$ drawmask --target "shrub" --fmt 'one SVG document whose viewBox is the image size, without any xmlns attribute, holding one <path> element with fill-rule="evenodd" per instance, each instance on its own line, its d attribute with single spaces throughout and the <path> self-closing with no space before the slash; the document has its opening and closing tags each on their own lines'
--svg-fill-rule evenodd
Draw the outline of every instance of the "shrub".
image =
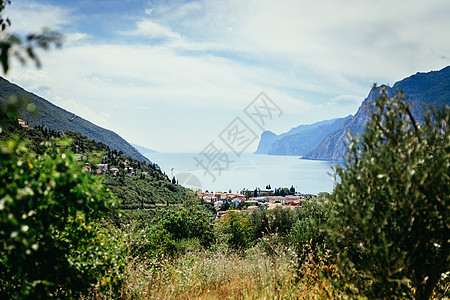
<svg viewBox="0 0 450 300">
<path fill-rule="evenodd" d="M 161 209 L 157 215 L 157 223 L 172 236 L 174 240 L 178 241 L 184 239 L 197 238 L 203 246 L 209 246 L 214 239 L 213 234 L 212 222 L 213 218 L 212 214 L 206 209 L 199 205 L 195 199 L 187 200 L 184 205 L 179 207 L 172 207 Z"/>
<path fill-rule="evenodd" d="M 75 156 L 64 147 L 68 146 L 68 141 L 54 140 L 47 146 L 47 151 L 42 155 L 37 155 L 29 151 L 17 137 L 0 142 L 0 295 L 4 298 L 44 298 L 50 296 L 71 297 L 87 290 L 96 280 L 98 274 L 102 272 L 106 263 L 102 258 L 104 253 L 96 239 L 97 234 L 95 223 L 102 214 L 108 210 L 110 196 L 98 179 L 82 171 L 82 166 L 76 162 Z"/>
<path fill-rule="evenodd" d="M 285 236 L 291 230 L 292 226 L 295 222 L 295 218 L 293 210 L 288 209 L 284 209 L 278 207 L 272 210 L 260 210 L 256 211 L 251 215 L 253 224 L 254 232 L 254 238 L 261 238 L 265 234 L 272 234 L 276 233 L 281 236 Z"/>
<path fill-rule="evenodd" d="M 227 211 L 227 213 L 220 219 L 216 221 L 215 228 L 216 236 L 218 237 L 219 241 L 227 244 L 231 249 L 236 250 L 244 250 L 250 247 L 252 243 L 253 229 L 252 223 L 248 214 L 246 214 L 234 211 Z"/>
<path fill-rule="evenodd" d="M 323 246 L 324 244 L 325 235 L 321 227 L 326 224 L 328 217 L 328 213 L 324 198 L 316 198 L 311 202 L 304 203 L 301 208 L 297 209 L 295 212 L 295 217 L 297 220 L 293 225 L 288 235 L 287 240 L 290 243 L 295 245 L 298 251 L 302 251 L 303 246 L 307 244 L 313 249 Z"/>
<path fill-rule="evenodd" d="M 382 88 L 379 98 L 375 100 L 372 118 L 361 137 L 351 137 L 347 147 L 347 153 L 344 167 L 337 167 L 336 171 L 341 180 L 333 192 L 331 203 L 337 207 L 331 214 L 330 233 L 341 276 L 337 280 L 348 287 L 347 292 L 354 292 L 372 298 L 405 298 L 428 299 L 442 274 L 449 270 L 449 218 L 450 136 L 448 130 L 450 119 L 450 110 L 447 105 L 440 110 L 429 108 L 425 113 L 425 121 L 423 125 L 416 124 L 403 94 L 398 92 L 390 98 Z"/>
</svg>

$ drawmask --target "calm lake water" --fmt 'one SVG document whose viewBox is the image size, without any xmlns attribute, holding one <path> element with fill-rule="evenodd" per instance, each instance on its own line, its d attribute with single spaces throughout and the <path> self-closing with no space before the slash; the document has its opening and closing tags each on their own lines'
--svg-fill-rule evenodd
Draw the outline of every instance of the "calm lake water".
<svg viewBox="0 0 450 300">
<path fill-rule="evenodd" d="M 234 192 L 240 191 L 244 188 L 253 190 L 257 187 L 264 189 L 269 183 L 272 188 L 279 187 L 289 187 L 294 186 L 298 192 L 316 194 L 320 192 L 332 192 L 334 185 L 331 166 L 336 163 L 324 161 L 303 160 L 296 156 L 283 156 L 259 155 L 248 153 L 243 153 L 238 157 L 232 153 L 227 153 L 229 164 L 226 170 L 226 161 L 222 160 L 210 168 L 211 173 L 207 173 L 194 159 L 203 159 L 198 153 L 155 153 L 146 155 L 151 161 L 159 165 L 162 171 L 170 177 L 175 176 L 179 183 L 186 187 L 212 191 L 229 191 L 230 189 Z M 203 156 L 204 165 L 206 160 Z M 221 169 L 219 173 L 219 165 Z"/>
</svg>

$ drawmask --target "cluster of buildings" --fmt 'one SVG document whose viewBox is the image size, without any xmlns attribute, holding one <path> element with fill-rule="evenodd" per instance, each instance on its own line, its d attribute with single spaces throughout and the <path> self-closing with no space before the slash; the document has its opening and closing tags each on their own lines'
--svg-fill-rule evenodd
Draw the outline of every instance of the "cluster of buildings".
<svg viewBox="0 0 450 300">
<path fill-rule="evenodd" d="M 284 196 L 266 196 L 252 197 L 247 201 L 257 203 L 256 208 L 249 206 L 247 210 L 250 208 L 251 212 L 260 207 L 264 207 L 268 210 L 272 210 L 278 207 L 280 208 L 293 210 L 297 208 L 301 207 L 304 202 L 308 201 L 304 195 L 288 195 Z"/>
<path fill-rule="evenodd" d="M 103 174 L 110 173 L 114 174 L 113 172 L 116 170 L 118 174 L 118 169 L 116 168 L 111 168 L 109 171 L 108 166 L 108 164 L 97 164 L 96 167 L 93 168 L 90 164 L 91 163 L 86 162 L 83 168 L 83 170 L 89 173 Z"/>
<path fill-rule="evenodd" d="M 261 203 L 274 204 L 278 204 L 281 206 L 301 206 L 303 202 L 307 201 L 306 196 L 306 195 L 299 194 L 299 195 L 274 196 L 261 196 L 249 198 L 252 200 Z"/>
<path fill-rule="evenodd" d="M 218 201 L 231 200 L 238 199 L 242 201 L 246 200 L 245 199 L 245 196 L 237 193 L 207 192 L 198 191 L 197 194 L 198 197 L 206 202 L 210 202 L 214 203 Z"/>
<path fill-rule="evenodd" d="M 270 210 L 274 209 L 278 207 L 285 209 L 294 209 L 302 206 L 303 203 L 307 201 L 307 197 L 313 195 L 307 195 L 299 194 L 295 195 L 277 196 L 265 196 L 251 197 L 247 199 L 244 195 L 240 194 L 231 193 L 213 192 L 206 192 L 198 191 L 197 194 L 199 198 L 206 202 L 213 203 L 216 209 L 218 211 L 225 202 L 233 204 L 239 204 L 243 203 L 247 210 L 247 212 L 251 213 L 256 210 L 260 208 Z"/>
<path fill-rule="evenodd" d="M 86 162 L 84 167 L 82 168 L 86 171 L 90 173 L 94 172 L 97 174 L 110 174 L 114 176 L 118 176 L 119 174 L 119 168 L 108 168 L 108 164 L 98 164 L 97 163 L 96 168 L 92 168 L 90 164 Z M 133 167 L 128 167 L 128 166 L 124 168 L 124 170 L 125 174 L 129 176 L 135 174 Z M 147 172 L 142 172 L 142 174 L 147 174 Z"/>
</svg>

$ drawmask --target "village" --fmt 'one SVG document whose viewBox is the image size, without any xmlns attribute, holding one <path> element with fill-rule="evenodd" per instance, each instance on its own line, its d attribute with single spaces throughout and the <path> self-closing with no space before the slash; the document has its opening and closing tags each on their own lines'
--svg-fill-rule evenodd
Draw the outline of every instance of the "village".
<svg viewBox="0 0 450 300">
<path fill-rule="evenodd" d="M 264 189 L 255 188 L 255 190 L 243 190 L 237 193 L 216 191 L 216 192 L 206 190 L 206 191 L 197 190 L 196 194 L 201 201 L 213 206 L 216 212 L 218 219 L 227 213 L 226 212 L 231 210 L 241 213 L 252 213 L 257 210 L 272 210 L 277 208 L 294 210 L 302 207 L 303 203 L 307 202 L 320 195 L 311 194 L 295 193 L 295 187 L 274 189 L 269 185 Z M 83 168 L 85 172 L 93 173 L 98 175 L 103 174 L 109 174 L 115 177 L 121 174 L 128 176 L 140 175 L 143 179 L 147 172 L 137 172 L 126 160 L 120 163 L 118 167 L 110 168 L 108 164 L 95 164 L 95 167 L 86 162 Z M 179 184 L 175 179 L 171 180 L 167 175 L 164 179 L 175 184 Z M 99 157 L 100 155 L 96 153 L 93 155 Z M 81 160 L 81 156 L 77 159 Z"/>
<path fill-rule="evenodd" d="M 249 197 L 249 193 L 242 192 L 240 193 L 235 193 L 199 191 L 198 190 L 197 195 L 203 202 L 212 203 L 217 212 L 217 216 L 220 217 L 225 214 L 227 210 L 233 208 L 237 211 L 251 213 L 259 209 L 263 209 L 272 210 L 276 208 L 289 209 L 294 210 L 301 207 L 304 202 L 311 201 L 311 198 L 317 196 L 310 194 L 302 194 L 298 193 L 293 195 L 276 196 L 274 195 L 274 190 L 255 190 L 256 197 Z"/>
<path fill-rule="evenodd" d="M 221 217 L 230 209 L 235 211 L 251 213 L 259 209 L 263 209 L 272 210 L 276 208 L 289 209 L 294 210 L 303 206 L 301 205 L 318 195 L 297 193 L 289 195 L 275 195 L 275 189 L 255 189 L 255 191 L 241 191 L 241 193 L 204 191 L 198 190 L 196 193 L 201 202 L 213 204 L 214 207 L 217 213 L 217 217 Z M 118 176 L 119 172 L 119 168 L 108 168 L 108 164 L 97 164 L 95 169 L 92 169 L 88 162 L 83 169 L 88 172 L 93 172 L 97 174 L 110 174 L 113 176 Z M 135 175 L 133 168 L 127 165 L 127 161 L 123 162 L 124 168 L 124 173 L 129 176 Z M 171 180 L 168 177 L 164 178 L 169 181 Z"/>
</svg>

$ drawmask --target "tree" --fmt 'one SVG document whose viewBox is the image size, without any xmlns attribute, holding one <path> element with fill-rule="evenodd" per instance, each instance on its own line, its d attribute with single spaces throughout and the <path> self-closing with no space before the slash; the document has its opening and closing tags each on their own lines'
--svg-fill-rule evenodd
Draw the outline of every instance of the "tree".
<svg viewBox="0 0 450 300">
<path fill-rule="evenodd" d="M 293 185 L 292 185 L 289 191 L 290 191 L 291 194 L 295 194 L 295 189 Z"/>
<path fill-rule="evenodd" d="M 298 254 L 298 259 L 300 264 L 306 263 L 310 259 L 317 259 L 319 255 L 323 254 L 326 246 L 325 237 L 325 233 L 322 228 L 328 219 L 328 208 L 326 204 L 329 199 L 326 197 L 322 196 L 319 198 L 314 198 L 314 200 L 310 202 L 309 201 L 302 204 L 301 208 L 295 210 L 295 215 L 294 219 L 296 220 L 289 232 L 287 239 L 290 245 L 295 249 Z"/>
<path fill-rule="evenodd" d="M 219 219 L 216 223 L 214 227 L 216 234 L 220 240 L 226 243 L 229 247 L 233 249 L 242 251 L 247 249 L 251 245 L 252 239 L 252 223 L 249 215 L 240 213 L 233 211 L 227 211 L 226 215 Z"/>
<path fill-rule="evenodd" d="M 170 233 L 172 238 L 176 240 L 196 238 L 203 246 L 207 246 L 211 243 L 213 238 L 212 227 L 212 223 L 213 217 L 207 209 L 198 204 L 198 199 L 196 199 L 193 192 L 188 194 L 188 198 L 181 207 L 173 207 L 158 211 L 158 223 L 165 230 Z"/>
<path fill-rule="evenodd" d="M 293 211 L 289 209 L 283 209 L 278 207 L 272 210 L 259 210 L 252 213 L 251 217 L 253 225 L 254 237 L 256 238 L 260 238 L 267 234 L 271 235 L 276 234 L 283 236 L 287 235 L 287 234 L 291 229 L 296 220 L 295 220 Z"/>
<path fill-rule="evenodd" d="M 372 117 L 362 136 L 349 138 L 344 166 L 336 166 L 336 173 L 340 180 L 333 193 L 331 204 L 335 209 L 331 212 L 329 229 L 331 242 L 340 271 L 339 284 L 348 293 L 361 294 L 369 298 L 405 298 L 428 299 L 444 273 L 449 271 L 449 218 L 450 136 L 448 130 L 450 119 L 450 108 L 444 105 L 440 110 L 430 107 L 424 111 L 426 121 L 420 126 L 411 114 L 410 108 L 403 93 L 397 92 L 389 98 L 385 88 L 379 88 L 380 97 L 376 99 L 371 109 Z"/>
<path fill-rule="evenodd" d="M 23 298 L 46 298 L 51 294 L 58 297 L 74 297 L 80 293 L 84 292 L 96 282 L 107 259 L 108 254 L 100 245 L 97 238 L 96 222 L 112 203 L 111 196 L 97 178 L 82 170 L 82 162 L 77 162 L 74 153 L 65 149 L 69 144 L 60 140 L 54 140 L 43 155 L 38 155 L 28 150 L 17 136 L 5 141 L 0 140 L 0 279 L 0 299 Z"/>
<path fill-rule="evenodd" d="M 48 149 L 43 153 L 35 153 L 26 146 L 26 142 L 15 133 L 8 132 L 7 120 L 13 120 L 16 124 L 19 110 L 29 109 L 24 100 L 13 97 L 0 107 L 0 204 L 0 299 L 12 299 L 75 298 L 92 286 L 102 275 L 110 261 L 108 250 L 102 247 L 96 228 L 97 222 L 104 214 L 112 203 L 111 196 L 98 179 L 82 171 L 82 165 L 70 150 L 68 141 L 54 140 L 41 145 Z M 28 34 L 24 43 L 20 37 L 12 34 L 7 30 L 11 23 L 9 19 L 3 17 L 2 13 L 5 7 L 10 1 L 0 0 L 0 61 L 5 75 L 9 70 L 11 56 L 23 63 L 29 58 L 40 68 L 40 61 L 35 52 L 35 48 L 47 49 L 53 44 L 61 46 L 62 37 L 59 33 L 45 29 L 40 34 Z M 46 137 L 60 135 L 56 132 L 44 130 Z"/>
</svg>

